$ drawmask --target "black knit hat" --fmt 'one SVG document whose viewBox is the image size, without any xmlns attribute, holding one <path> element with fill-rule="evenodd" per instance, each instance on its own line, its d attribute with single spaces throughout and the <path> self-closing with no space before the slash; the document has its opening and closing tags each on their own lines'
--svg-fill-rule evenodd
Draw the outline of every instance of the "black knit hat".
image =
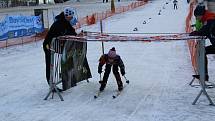
<svg viewBox="0 0 215 121">
<path fill-rule="evenodd" d="M 116 52 L 115 47 L 113 47 L 109 50 L 108 54 L 108 58 L 109 57 L 113 58 L 116 57 Z"/>
<path fill-rule="evenodd" d="M 116 51 L 115 48 L 116 47 L 113 47 L 109 50 Z"/>
<path fill-rule="evenodd" d="M 198 5 L 194 11 L 194 16 L 200 16 L 204 15 L 205 11 L 205 6 L 199 5 Z"/>
</svg>

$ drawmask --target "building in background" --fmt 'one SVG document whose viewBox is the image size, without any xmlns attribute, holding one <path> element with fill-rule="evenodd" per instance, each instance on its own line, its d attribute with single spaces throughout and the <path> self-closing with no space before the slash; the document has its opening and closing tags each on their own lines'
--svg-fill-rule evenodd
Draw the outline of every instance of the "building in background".
<svg viewBox="0 0 215 121">
<path fill-rule="evenodd" d="M 69 0 L 0 0 L 0 8 L 17 7 L 15 6 L 33 6 L 41 4 L 47 4 L 62 3 L 67 1 Z"/>
<path fill-rule="evenodd" d="M 0 8 L 17 7 L 15 6 L 34 6 L 39 4 L 39 0 L 0 0 Z"/>
<path fill-rule="evenodd" d="M 62 3 L 70 0 L 39 0 L 39 4 L 49 4 L 58 3 Z"/>
<path fill-rule="evenodd" d="M 48 4 L 53 3 L 51 4 L 55 3 L 55 0 L 38 0 L 39 2 L 39 4 Z M 59 0 L 61 1 L 63 0 Z"/>
</svg>

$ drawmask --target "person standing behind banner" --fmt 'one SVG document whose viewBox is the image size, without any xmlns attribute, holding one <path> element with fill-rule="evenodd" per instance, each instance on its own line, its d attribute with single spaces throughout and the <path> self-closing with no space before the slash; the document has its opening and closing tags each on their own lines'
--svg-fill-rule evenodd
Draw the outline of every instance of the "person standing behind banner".
<svg viewBox="0 0 215 121">
<path fill-rule="evenodd" d="M 178 1 L 176 0 L 173 1 L 174 9 L 175 9 L 179 8 L 177 6 Z"/>
<path fill-rule="evenodd" d="M 111 48 L 107 54 L 103 54 L 100 58 L 99 60 L 98 73 L 101 74 L 102 72 L 102 67 L 105 63 L 106 64 L 105 68 L 104 77 L 103 75 L 103 80 L 99 81 L 99 82 L 101 85 L 100 89 L 98 90 L 103 91 L 106 86 L 110 72 L 111 72 L 111 68 L 112 66 L 112 70 L 117 82 L 119 92 L 120 91 L 124 90 L 123 89 L 123 85 L 120 75 L 118 71 L 118 67 L 120 67 L 120 70 L 123 77 L 125 74 L 125 67 L 122 60 L 120 56 L 116 54 L 116 51 L 114 47 L 112 49 Z"/>
<path fill-rule="evenodd" d="M 77 34 L 75 30 L 72 26 L 70 22 L 72 19 L 74 15 L 74 12 L 72 8 L 66 7 L 63 12 L 62 12 L 58 15 L 55 18 L 56 21 L 52 24 L 47 34 L 43 43 L 43 49 L 45 53 L 46 72 L 46 76 L 47 82 L 49 85 L 50 75 L 50 69 L 51 57 L 51 53 L 50 48 L 52 39 L 60 36 L 67 35 L 74 35 L 76 36 Z M 59 91 L 63 91 L 61 90 L 59 89 Z"/>
<path fill-rule="evenodd" d="M 205 81 L 207 81 L 209 80 L 208 71 L 208 62 L 207 57 L 206 55 L 209 54 L 215 54 L 215 13 L 213 13 L 205 9 L 205 6 L 198 5 L 195 9 L 194 11 L 194 15 L 196 18 L 196 19 L 201 21 L 203 25 L 199 30 L 194 31 L 190 33 L 190 36 L 206 36 L 210 41 L 212 45 L 206 46 L 205 48 L 205 62 L 206 60 L 205 65 L 205 74 L 206 76 Z M 198 75 L 194 75 L 192 76 L 198 79 L 201 77 Z"/>
</svg>

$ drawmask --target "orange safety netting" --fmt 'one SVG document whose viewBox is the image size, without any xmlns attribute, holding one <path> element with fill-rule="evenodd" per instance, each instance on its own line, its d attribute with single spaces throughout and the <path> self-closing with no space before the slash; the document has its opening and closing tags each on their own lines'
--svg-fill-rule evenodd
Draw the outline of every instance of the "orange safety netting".
<svg viewBox="0 0 215 121">
<path fill-rule="evenodd" d="M 127 6 L 122 6 L 115 9 L 115 12 L 113 12 L 110 10 L 104 11 L 106 12 L 98 13 L 94 13 L 83 18 L 80 18 L 77 25 L 74 27 L 77 29 L 84 25 L 90 25 L 94 24 L 99 21 L 102 20 L 106 19 L 107 18 L 116 14 L 118 14 L 131 10 L 140 6 L 141 6 L 145 5 L 148 1 L 149 0 L 145 0 L 143 1 L 139 1 L 133 2 Z"/>
</svg>

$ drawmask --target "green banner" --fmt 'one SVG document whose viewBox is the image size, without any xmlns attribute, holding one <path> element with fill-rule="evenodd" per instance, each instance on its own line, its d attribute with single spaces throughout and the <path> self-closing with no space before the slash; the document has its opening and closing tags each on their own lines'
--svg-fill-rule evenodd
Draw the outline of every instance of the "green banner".
<svg viewBox="0 0 215 121">
<path fill-rule="evenodd" d="M 87 43 L 85 42 L 67 41 L 66 40 L 64 47 L 62 55 L 61 65 L 62 77 L 63 89 L 66 90 L 74 86 L 76 86 L 76 83 L 81 82 L 79 81 L 85 80 L 92 77 L 86 56 L 87 50 Z"/>
</svg>

